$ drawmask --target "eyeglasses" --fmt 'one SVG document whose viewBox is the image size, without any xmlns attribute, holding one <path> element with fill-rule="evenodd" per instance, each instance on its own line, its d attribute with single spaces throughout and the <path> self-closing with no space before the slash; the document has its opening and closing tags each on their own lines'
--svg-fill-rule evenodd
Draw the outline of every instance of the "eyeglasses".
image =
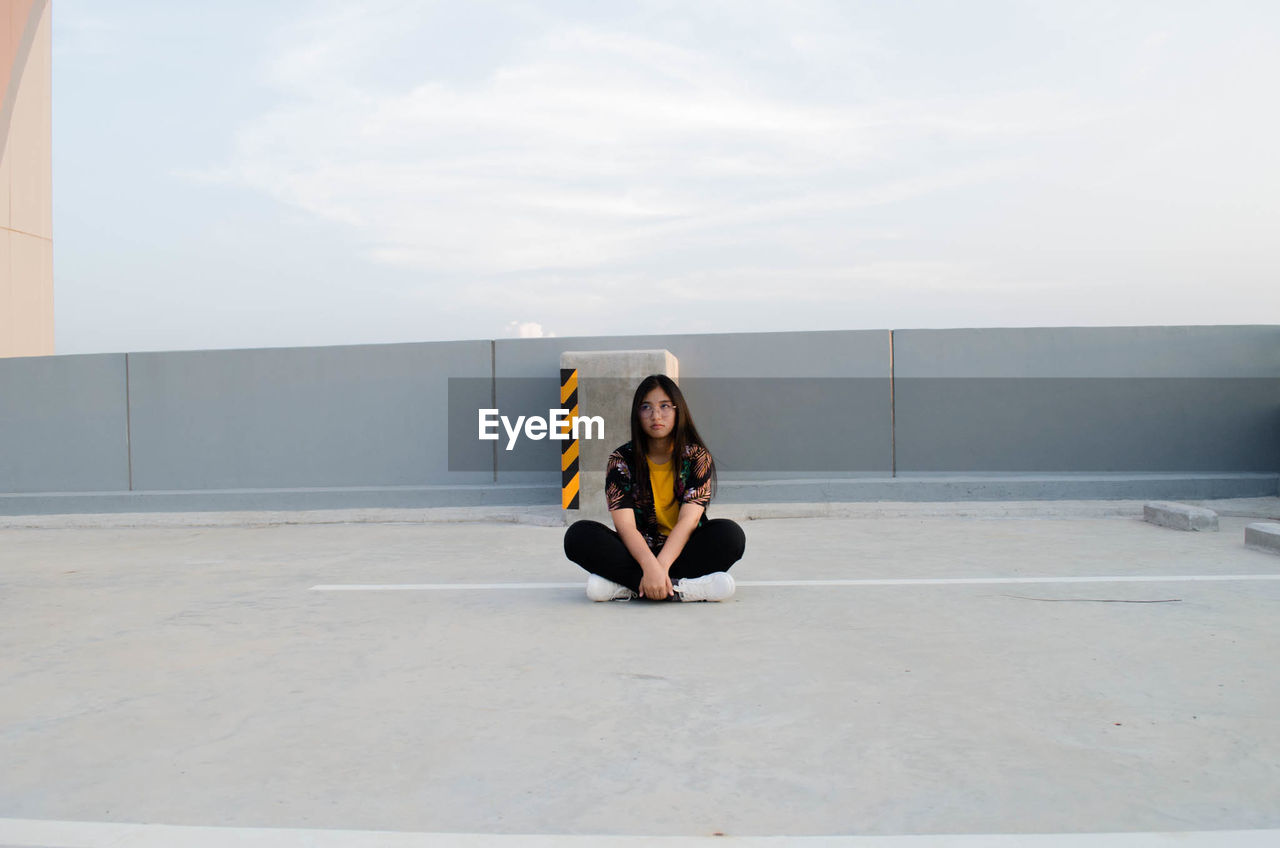
<svg viewBox="0 0 1280 848">
<path fill-rule="evenodd" d="M 640 404 L 639 409 L 640 415 L 646 417 L 652 417 L 657 414 L 665 417 L 670 414 L 677 408 L 676 405 L 668 402 L 662 402 L 655 406 L 646 402 Z"/>
</svg>

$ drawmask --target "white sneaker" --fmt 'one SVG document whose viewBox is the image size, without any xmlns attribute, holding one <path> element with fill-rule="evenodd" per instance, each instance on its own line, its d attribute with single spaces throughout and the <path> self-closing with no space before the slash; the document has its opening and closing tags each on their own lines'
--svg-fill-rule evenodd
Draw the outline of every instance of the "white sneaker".
<svg viewBox="0 0 1280 848">
<path fill-rule="evenodd" d="M 629 600 L 638 597 L 637 593 L 622 585 L 613 582 L 601 576 L 594 574 L 589 574 L 586 586 L 586 594 L 589 599 L 596 602 L 602 602 L 616 600 Z"/>
<path fill-rule="evenodd" d="M 680 600 L 685 602 L 700 601 L 722 601 L 732 597 L 735 592 L 735 581 L 727 572 L 716 572 L 697 578 L 685 578 L 674 583 L 673 587 Z"/>
</svg>

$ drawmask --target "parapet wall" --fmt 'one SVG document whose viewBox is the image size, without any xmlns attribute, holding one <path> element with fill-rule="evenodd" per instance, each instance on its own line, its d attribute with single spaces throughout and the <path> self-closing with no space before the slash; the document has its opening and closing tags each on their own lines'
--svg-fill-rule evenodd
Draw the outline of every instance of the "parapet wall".
<svg viewBox="0 0 1280 848">
<path fill-rule="evenodd" d="M 683 390 L 721 469 L 722 497 L 730 500 L 751 480 L 776 482 L 768 495 L 742 494 L 746 500 L 889 498 L 883 490 L 847 483 L 965 475 L 1236 475 L 1247 484 L 1230 494 L 1275 494 L 1280 464 L 1280 326 L 858 331 L 549 338 L 362 346 L 35 357 L 0 360 L 0 513 L 32 512 L 558 503 L 559 444 L 547 441 L 525 443 L 514 453 L 488 442 L 459 462 L 457 445 L 476 440 L 475 403 L 450 402 L 451 388 L 464 382 L 504 412 L 523 414 L 556 406 L 561 351 L 667 349 L 678 358 Z M 1173 497 L 1166 486 L 1151 496 Z M 605 434 L 620 444 L 627 434 Z"/>
</svg>

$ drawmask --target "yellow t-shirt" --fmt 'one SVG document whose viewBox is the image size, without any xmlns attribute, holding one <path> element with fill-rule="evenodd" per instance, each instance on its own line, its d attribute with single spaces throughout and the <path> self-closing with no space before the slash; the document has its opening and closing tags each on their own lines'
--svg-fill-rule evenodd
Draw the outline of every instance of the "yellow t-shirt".
<svg viewBox="0 0 1280 848">
<path fill-rule="evenodd" d="M 680 505 L 674 498 L 674 461 L 669 461 L 658 465 L 646 457 L 657 520 L 663 535 L 669 535 L 677 521 Z"/>
</svg>

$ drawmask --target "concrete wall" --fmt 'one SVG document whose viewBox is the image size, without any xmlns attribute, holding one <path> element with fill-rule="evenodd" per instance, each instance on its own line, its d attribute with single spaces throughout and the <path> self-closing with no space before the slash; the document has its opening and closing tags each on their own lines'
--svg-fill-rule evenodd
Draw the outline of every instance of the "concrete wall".
<svg viewBox="0 0 1280 848">
<path fill-rule="evenodd" d="M 51 65 L 51 16 L 49 0 L 0 0 L 0 357 L 48 355 L 54 353 L 53 254 L 52 248 Z"/>
<path fill-rule="evenodd" d="M 913 498 L 898 485 L 912 476 L 986 474 L 1200 473 L 1257 476 L 1273 495 L 1280 466 L 1280 326 L 882 331 L 556 338 L 317 348 L 181 352 L 0 359 L 0 512 L 205 508 L 280 508 L 558 502 L 559 442 L 525 442 L 512 454 L 475 439 L 477 407 L 495 405 L 505 414 L 544 414 L 558 404 L 558 362 L 562 350 L 668 349 L 679 359 L 682 389 L 717 460 L 726 493 L 744 499 Z M 766 488 L 753 494 L 733 491 L 749 482 Z M 619 444 L 627 434 L 605 434 Z"/>
<path fill-rule="evenodd" d="M 134 489 L 147 490 L 417 486 L 492 482 L 492 472 L 450 472 L 447 451 L 449 377 L 490 377 L 490 342 L 473 341 L 398 345 L 130 354 L 128 359 Z"/>
<path fill-rule="evenodd" d="M 121 491 L 129 489 L 128 436 L 125 365 L 125 355 L 76 356 L 19 358 L 0 361 L 0 491 L 12 493 L 49 492 Z"/>
<path fill-rule="evenodd" d="M 1280 470 L 1280 327 L 1238 327 L 1064 328 L 894 331 L 896 467 L 899 473 L 1029 471 L 1113 472 L 1270 471 Z"/>
</svg>

